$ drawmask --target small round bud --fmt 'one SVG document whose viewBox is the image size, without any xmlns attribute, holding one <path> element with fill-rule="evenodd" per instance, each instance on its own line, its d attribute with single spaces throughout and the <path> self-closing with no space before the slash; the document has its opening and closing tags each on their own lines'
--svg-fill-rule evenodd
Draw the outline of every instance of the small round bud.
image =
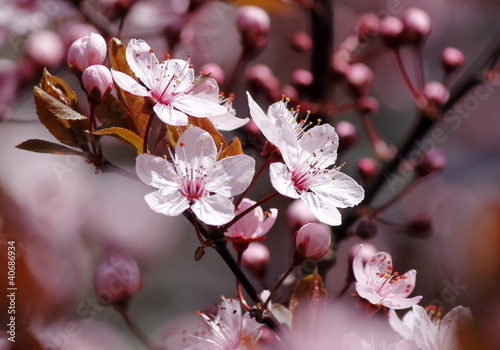
<svg viewBox="0 0 500 350">
<path fill-rule="evenodd" d="M 380 25 L 380 21 L 378 17 L 372 13 L 367 13 L 360 15 L 357 19 L 355 27 L 355 31 L 360 41 L 364 42 L 375 37 L 379 34 Z"/>
<path fill-rule="evenodd" d="M 241 259 L 243 265 L 247 268 L 254 274 L 260 278 L 264 277 L 267 266 L 270 260 L 270 254 L 269 249 L 265 245 L 261 243 L 254 242 L 249 244 L 248 248 L 242 253 Z"/>
<path fill-rule="evenodd" d="M 448 74 L 452 73 L 462 66 L 465 62 L 465 58 L 463 52 L 453 47 L 446 47 L 441 54 L 441 64 L 444 71 Z"/>
<path fill-rule="evenodd" d="M 90 101 L 93 102 L 100 102 L 105 96 L 111 92 L 113 85 L 113 81 L 112 76 L 110 70 L 106 67 L 102 65 L 92 65 L 85 69 L 82 75 L 82 82 Z"/>
<path fill-rule="evenodd" d="M 341 48 L 332 55 L 330 61 L 330 67 L 332 74 L 333 79 L 340 78 L 344 78 L 349 70 L 350 68 L 350 53 L 345 49 Z"/>
<path fill-rule="evenodd" d="M 299 259 L 303 258 L 314 261 L 319 261 L 328 251 L 330 247 L 331 237 L 329 230 L 323 225 L 314 223 L 310 223 L 303 226 L 295 233 L 294 238 L 296 252 L 299 256 Z"/>
<path fill-rule="evenodd" d="M 316 217 L 311 211 L 308 206 L 304 201 L 300 199 L 296 199 L 287 208 L 285 216 L 287 221 L 287 225 L 292 232 L 296 232 L 301 227 L 309 223 L 318 223 L 318 219 Z"/>
<path fill-rule="evenodd" d="M 307 90 L 312 83 L 314 78 L 311 72 L 307 70 L 303 69 L 296 69 L 292 74 L 291 79 L 291 83 L 299 92 L 303 92 L 307 91 Z"/>
<path fill-rule="evenodd" d="M 355 63 L 350 66 L 346 73 L 345 79 L 353 91 L 357 96 L 364 96 L 368 95 L 370 85 L 373 79 L 373 75 L 372 71 L 369 67 L 362 63 Z"/>
<path fill-rule="evenodd" d="M 65 53 L 64 50 L 64 46 L 58 34 L 49 30 L 41 30 L 32 34 L 25 42 L 24 51 L 29 58 L 37 65 L 41 67 L 51 67 L 53 68 L 59 66 L 63 61 Z"/>
<path fill-rule="evenodd" d="M 420 214 L 411 219 L 407 226 L 408 228 L 407 234 L 411 237 L 423 239 L 429 238 L 432 234 L 432 218 L 427 214 Z"/>
<path fill-rule="evenodd" d="M 436 148 L 432 148 L 424 153 L 424 154 L 419 161 L 415 168 L 415 170 L 418 176 L 422 177 L 426 176 L 443 169 L 446 164 L 446 158 L 442 150 Z"/>
<path fill-rule="evenodd" d="M 302 53 L 311 51 L 311 50 L 313 46 L 313 42 L 311 38 L 307 33 L 301 32 L 297 32 L 292 35 L 290 39 L 290 43 L 292 50 L 296 51 L 297 52 Z"/>
<path fill-rule="evenodd" d="M 397 47 L 403 43 L 404 39 L 403 33 L 404 31 L 404 26 L 403 22 L 399 19 L 395 17 L 391 16 L 387 16 L 381 20 L 380 24 L 379 35 L 382 41 L 388 46 L 393 48 Z"/>
<path fill-rule="evenodd" d="M 428 13 L 418 8 L 409 8 L 403 12 L 402 17 L 402 21 L 404 25 L 404 35 L 407 42 L 414 45 L 419 45 L 426 40 L 430 33 L 431 29 L 431 20 Z"/>
<path fill-rule="evenodd" d="M 224 71 L 218 64 L 214 63 L 206 63 L 201 67 L 201 71 L 207 74 L 211 74 L 210 75 L 211 78 L 215 79 L 218 84 L 219 85 L 223 85 L 225 80 L 225 73 Z"/>
<path fill-rule="evenodd" d="M 359 175 L 363 182 L 367 182 L 376 174 L 377 170 L 377 164 L 375 160 L 372 158 L 366 157 L 360 159 L 357 164 L 357 170 Z"/>
<path fill-rule="evenodd" d="M 236 17 L 236 26 L 241 35 L 241 40 L 244 52 L 249 53 L 255 50 L 263 49 L 267 44 L 267 38 L 270 27 L 270 19 L 267 13 L 261 8 L 254 6 L 243 6 L 238 9 Z"/>
<path fill-rule="evenodd" d="M 434 104 L 440 106 L 444 104 L 448 99 L 450 95 L 449 90 L 444 87 L 444 85 L 439 82 L 433 81 L 425 84 L 423 88 L 422 93 L 429 103 Z"/>
<path fill-rule="evenodd" d="M 360 113 L 365 114 L 373 114 L 378 112 L 379 108 L 379 102 L 374 98 L 370 96 L 366 96 L 359 98 L 356 103 L 356 108 Z"/>
<path fill-rule="evenodd" d="M 264 93 L 269 100 L 274 101 L 281 99 L 280 82 L 274 75 L 271 69 L 267 66 L 263 64 L 258 64 L 249 67 L 245 69 L 244 77 L 246 82 L 252 90 L 257 91 Z"/>
<path fill-rule="evenodd" d="M 357 142 L 358 136 L 356 127 L 352 123 L 345 121 L 340 121 L 335 125 L 335 129 L 339 138 L 339 142 L 338 153 L 343 152 L 351 147 Z"/>
<path fill-rule="evenodd" d="M 97 294 L 103 303 L 114 304 L 118 304 L 122 305 L 128 301 L 130 297 L 137 293 L 142 284 L 139 267 L 134 260 L 119 253 L 114 252 L 107 255 L 105 261 L 98 266 L 94 274 L 94 287 Z"/>
<path fill-rule="evenodd" d="M 370 239 L 374 237 L 377 233 L 377 227 L 376 223 L 372 220 L 363 220 L 357 225 L 355 233 L 359 237 L 365 239 Z"/>
<path fill-rule="evenodd" d="M 72 44 L 68 50 L 68 66 L 76 75 L 81 75 L 86 68 L 92 65 L 99 65 L 103 63 L 106 57 L 107 47 L 105 40 L 101 35 L 92 32 L 90 35 L 78 39 Z"/>
</svg>

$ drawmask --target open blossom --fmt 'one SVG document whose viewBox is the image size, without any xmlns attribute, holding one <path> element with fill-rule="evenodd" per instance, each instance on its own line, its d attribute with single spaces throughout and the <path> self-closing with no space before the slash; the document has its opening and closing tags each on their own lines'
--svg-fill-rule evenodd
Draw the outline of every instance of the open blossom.
<svg viewBox="0 0 500 350">
<path fill-rule="evenodd" d="M 161 120 L 167 124 L 177 126 L 187 125 L 188 121 L 188 115 L 201 118 L 221 115 L 227 113 L 227 109 L 219 104 L 199 96 L 192 92 L 198 83 L 193 70 L 189 62 L 179 59 L 169 59 L 159 62 L 149 45 L 144 40 L 131 39 L 126 50 L 126 59 L 131 69 L 144 85 L 139 83 L 131 77 L 121 72 L 112 70 L 113 77 L 116 83 L 123 89 L 138 96 L 151 97 L 155 103 L 153 109 Z"/>
<path fill-rule="evenodd" d="M 368 300 L 372 305 L 383 306 L 393 309 L 403 309 L 408 308 L 418 303 L 423 297 L 417 296 L 412 298 L 408 298 L 415 286 L 416 270 L 411 270 L 402 275 L 393 271 L 392 259 L 388 253 L 383 252 L 379 252 L 373 255 L 364 266 L 362 258 L 362 247 L 361 245 L 353 261 L 353 270 L 356 281 L 356 290 L 358 295 L 362 298 Z"/>
<path fill-rule="evenodd" d="M 184 350 L 247 350 L 252 349 L 262 335 L 262 324 L 260 324 L 247 313 L 243 315 L 241 310 L 240 301 L 233 299 L 224 299 L 218 307 L 217 315 L 207 315 L 203 313 L 199 313 L 208 325 L 207 329 L 194 335 L 186 334 L 185 341 L 191 343 L 193 338 L 198 341 Z"/>
<path fill-rule="evenodd" d="M 137 157 L 136 170 L 139 177 L 143 182 L 154 187 L 159 190 L 145 196 L 146 201 L 152 210 L 170 216 L 180 215 L 184 210 L 190 208 L 199 219 L 209 225 L 222 225 L 234 218 L 234 207 L 231 197 L 241 193 L 249 186 L 254 173 L 255 162 L 251 157 L 242 154 L 228 157 L 217 161 L 218 153 L 214 142 L 209 133 L 197 127 L 190 127 L 180 137 L 175 148 L 175 154 L 172 164 L 165 159 L 148 154 L 142 154 Z"/>
<path fill-rule="evenodd" d="M 258 206 L 232 225 L 225 234 L 228 239 L 233 242 L 234 247 L 243 246 L 240 248 L 246 248 L 250 242 L 256 242 L 264 240 L 266 234 L 271 228 L 276 220 L 278 211 L 274 207 L 268 212 L 264 213 L 261 207 Z M 236 215 L 246 210 L 257 202 L 244 198 L 235 212 Z"/>
<path fill-rule="evenodd" d="M 277 144 L 286 163 L 271 163 L 270 168 L 270 174 L 272 185 L 280 194 L 292 198 L 302 198 L 320 222 L 333 226 L 341 224 L 341 215 L 338 209 L 357 205 L 364 198 L 364 189 L 350 177 L 342 173 L 335 167 L 331 168 L 336 161 L 338 142 L 338 137 L 333 127 L 328 124 L 313 127 L 304 132 L 298 140 L 292 129 L 284 123 L 280 130 L 280 138 Z"/>
<path fill-rule="evenodd" d="M 389 322 L 393 329 L 404 338 L 405 349 L 434 350 L 452 350 L 457 349 L 456 336 L 456 332 L 465 324 L 472 321 L 472 317 L 470 309 L 466 307 L 458 306 L 454 308 L 443 317 L 441 312 L 438 308 L 431 306 L 424 308 L 418 305 L 414 305 L 411 311 L 407 312 L 401 320 L 392 309 L 389 313 Z"/>
</svg>

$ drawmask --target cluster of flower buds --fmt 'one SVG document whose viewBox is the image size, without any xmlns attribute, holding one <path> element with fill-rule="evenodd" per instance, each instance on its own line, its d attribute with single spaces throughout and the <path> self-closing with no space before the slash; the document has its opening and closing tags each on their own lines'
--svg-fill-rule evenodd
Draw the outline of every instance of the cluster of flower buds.
<svg viewBox="0 0 500 350">
<path fill-rule="evenodd" d="M 401 19 L 393 16 L 388 16 L 383 18 L 380 23 L 379 35 L 382 41 L 389 47 L 395 48 L 403 44 L 408 44 L 416 46 L 423 44 L 429 35 L 431 30 L 431 21 L 429 15 L 424 11 L 418 8 L 409 8 L 402 13 Z"/>
</svg>

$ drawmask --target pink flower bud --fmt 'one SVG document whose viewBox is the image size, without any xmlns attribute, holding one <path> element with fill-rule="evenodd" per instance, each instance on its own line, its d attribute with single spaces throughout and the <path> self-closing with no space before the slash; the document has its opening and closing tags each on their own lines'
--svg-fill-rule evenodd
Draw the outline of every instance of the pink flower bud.
<svg viewBox="0 0 500 350">
<path fill-rule="evenodd" d="M 380 29 L 379 34 L 382 41 L 388 46 L 394 48 L 402 44 L 404 40 L 403 31 L 404 33 L 404 26 L 403 22 L 399 19 L 395 17 L 391 16 L 387 16 L 381 20 L 380 25 Z"/>
<path fill-rule="evenodd" d="M 263 49 L 267 44 L 267 37 L 270 26 L 270 19 L 267 13 L 261 8 L 254 6 L 243 6 L 238 9 L 238 12 L 236 18 L 236 26 L 241 35 L 241 39 L 244 52 L 249 53 L 255 50 Z"/>
<path fill-rule="evenodd" d="M 290 43 L 292 50 L 296 51 L 297 52 L 302 53 L 311 51 L 311 50 L 313 46 L 313 42 L 309 34 L 302 32 L 295 32 L 290 39 Z"/>
<path fill-rule="evenodd" d="M 103 303 L 114 304 L 123 304 L 141 288 L 142 284 L 139 268 L 135 260 L 115 252 L 108 254 L 105 261 L 98 266 L 94 274 L 94 287 L 97 294 Z"/>
<path fill-rule="evenodd" d="M 68 50 L 68 65 L 70 69 L 78 75 L 81 75 L 86 68 L 92 65 L 99 65 L 103 63 L 106 57 L 107 45 L 104 39 L 101 35 L 94 33 L 89 34 L 91 35 L 80 38 L 73 42 Z"/>
<path fill-rule="evenodd" d="M 431 21 L 428 13 L 418 8 L 409 8 L 403 12 L 402 19 L 404 26 L 404 35 L 407 42 L 414 45 L 418 45 L 425 41 L 429 35 L 431 30 Z"/>
<path fill-rule="evenodd" d="M 224 71 L 218 64 L 214 63 L 206 63 L 201 67 L 201 71 L 206 74 L 210 74 L 211 78 L 215 79 L 218 84 L 219 85 L 223 85 L 225 80 L 225 73 Z"/>
<path fill-rule="evenodd" d="M 423 95 L 429 103 L 434 104 L 440 106 L 444 104 L 448 99 L 450 95 L 448 90 L 439 82 L 433 81 L 425 84 L 422 91 Z"/>
<path fill-rule="evenodd" d="M 358 136 L 356 127 L 352 123 L 345 121 L 341 121 L 335 125 L 335 129 L 338 135 L 339 139 L 339 146 L 338 151 L 339 153 L 344 151 L 352 146 L 357 142 Z"/>
<path fill-rule="evenodd" d="M 296 232 L 301 227 L 309 223 L 318 223 L 318 219 L 316 217 L 311 211 L 308 206 L 304 201 L 300 199 L 296 199 L 287 208 L 285 216 L 287 221 L 287 225 L 292 232 Z"/>
<path fill-rule="evenodd" d="M 440 149 L 436 148 L 432 148 L 424 153 L 423 157 L 419 161 L 415 168 L 415 170 L 418 176 L 422 177 L 426 176 L 443 169 L 446 164 L 446 158 L 444 154 Z"/>
<path fill-rule="evenodd" d="M 373 79 L 373 75 L 372 71 L 369 67 L 362 63 L 355 63 L 350 66 L 346 73 L 345 79 L 353 91 L 357 96 L 366 96 L 369 91 L 369 87 Z"/>
<path fill-rule="evenodd" d="M 408 224 L 408 229 L 407 234 L 411 237 L 422 239 L 429 238 L 432 234 L 432 218 L 427 214 L 423 213 L 418 215 L 411 219 L 411 220 Z"/>
<path fill-rule="evenodd" d="M 292 73 L 291 80 L 291 84 L 300 92 L 305 92 L 312 83 L 314 78 L 311 72 L 307 70 L 303 69 L 297 69 Z"/>
<path fill-rule="evenodd" d="M 365 96 L 358 99 L 356 108 L 360 113 L 365 114 L 372 114 L 378 112 L 379 108 L 379 104 L 377 100 L 374 98 L 370 96 Z"/>
<path fill-rule="evenodd" d="M 372 158 L 366 157 L 367 158 L 362 158 L 358 161 L 357 166 L 357 170 L 359 175 L 363 182 L 367 182 L 374 176 L 377 171 L 377 165 L 376 161 Z"/>
<path fill-rule="evenodd" d="M 310 223 L 303 226 L 295 233 L 294 238 L 296 249 L 296 254 L 300 255 L 298 259 L 303 258 L 314 261 L 319 261 L 328 251 L 330 246 L 331 238 L 329 230 L 323 225 L 314 223 Z"/>
<path fill-rule="evenodd" d="M 379 18 L 375 15 L 371 13 L 366 13 L 359 16 L 356 23 L 355 28 L 356 33 L 361 42 L 366 41 L 375 37 L 378 35 L 380 27 L 380 22 Z"/>
<path fill-rule="evenodd" d="M 264 244 L 255 242 L 249 244 L 248 248 L 243 252 L 241 259 L 243 265 L 247 268 L 254 274 L 260 278 L 264 277 L 267 266 L 270 260 L 270 253 L 268 248 Z"/>
<path fill-rule="evenodd" d="M 465 62 L 465 58 L 463 52 L 453 47 L 447 47 L 442 51 L 441 56 L 441 64 L 444 71 L 448 74 L 450 74 L 462 66 Z"/>
<path fill-rule="evenodd" d="M 258 64 L 249 67 L 245 69 L 244 77 L 246 82 L 249 86 L 251 90 L 260 92 L 264 93 L 267 98 L 271 101 L 276 101 L 281 99 L 280 83 L 269 67 L 263 64 Z"/>
<path fill-rule="evenodd" d="M 92 65 L 85 69 L 82 75 L 82 82 L 84 87 L 91 102 L 100 102 L 107 94 L 111 92 L 113 85 L 113 81 L 112 76 L 110 70 L 106 67 L 102 65 Z"/>
<path fill-rule="evenodd" d="M 376 223 L 372 220 L 362 220 L 357 226 L 355 230 L 356 235 L 361 238 L 366 239 L 370 239 L 374 237 L 377 233 L 377 227 Z"/>
<path fill-rule="evenodd" d="M 53 68 L 59 66 L 62 62 L 64 58 L 64 47 L 61 39 L 55 32 L 48 30 L 41 30 L 32 34 L 25 43 L 24 50 L 27 56 L 37 65 L 43 67 L 51 67 Z"/>
</svg>

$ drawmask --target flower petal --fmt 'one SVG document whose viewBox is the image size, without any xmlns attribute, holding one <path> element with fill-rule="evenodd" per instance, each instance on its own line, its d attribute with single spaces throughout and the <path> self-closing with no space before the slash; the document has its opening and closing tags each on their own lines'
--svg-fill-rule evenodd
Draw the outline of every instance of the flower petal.
<svg viewBox="0 0 500 350">
<path fill-rule="evenodd" d="M 330 170 L 324 177 L 316 176 L 314 183 L 310 185 L 310 189 L 316 194 L 325 205 L 338 208 L 350 207 L 358 204 L 364 199 L 364 189 L 357 182 L 347 175 L 335 170 Z"/>
<path fill-rule="evenodd" d="M 239 118 L 235 116 L 228 112 L 222 115 L 209 117 L 210 120 L 218 130 L 229 131 L 237 129 L 243 126 L 249 122 L 250 118 Z"/>
<path fill-rule="evenodd" d="M 396 309 L 403 309 L 411 307 L 419 303 L 422 298 L 422 296 L 415 296 L 417 297 L 409 298 L 383 298 L 383 300 L 381 304 L 389 308 Z"/>
<path fill-rule="evenodd" d="M 150 92 L 143 86 L 131 77 L 126 74 L 112 69 L 111 71 L 113 79 L 118 86 L 122 89 L 128 92 L 138 96 L 150 96 Z"/>
<path fill-rule="evenodd" d="M 276 145 L 278 140 L 279 131 L 275 124 L 275 121 L 271 120 L 264 112 L 260 107 L 253 99 L 247 91 L 248 102 L 251 116 L 253 120 L 267 140 Z"/>
<path fill-rule="evenodd" d="M 234 206 L 231 200 L 227 198 L 220 195 L 215 194 L 215 195 L 206 196 L 194 202 L 191 207 L 193 211 L 200 220 L 205 223 L 209 225 L 214 225 L 216 226 L 226 224 L 234 218 Z"/>
<path fill-rule="evenodd" d="M 321 157 L 317 158 L 322 162 L 317 165 L 321 168 L 325 168 L 335 163 L 337 156 L 338 140 L 338 136 L 333 127 L 329 124 L 324 124 L 322 125 L 313 127 L 307 130 L 299 140 L 299 145 L 303 151 L 302 153 L 303 157 L 309 157 L 310 154 L 321 152 Z"/>
<path fill-rule="evenodd" d="M 364 266 L 363 267 L 362 254 L 362 250 L 363 246 L 361 244 L 353 260 L 353 271 L 356 281 L 361 284 L 366 284 L 367 280 L 366 272 Z"/>
<path fill-rule="evenodd" d="M 176 126 L 183 126 L 188 124 L 188 116 L 184 113 L 180 111 L 174 109 L 172 105 L 169 105 L 158 103 L 153 106 L 153 109 L 156 113 L 159 119 L 165 123 L 169 125 Z"/>
<path fill-rule="evenodd" d="M 376 293 L 374 289 L 371 285 L 359 283 L 357 282 L 355 285 L 356 291 L 360 297 L 361 297 L 367 300 L 372 304 L 377 305 L 381 303 L 382 302 L 382 298 Z"/>
<path fill-rule="evenodd" d="M 172 101 L 172 105 L 179 110 L 189 115 L 200 118 L 216 116 L 226 114 L 228 109 L 216 103 L 193 96 L 187 95 L 182 98 L 177 98 Z"/>
<path fill-rule="evenodd" d="M 217 162 L 217 166 L 213 168 L 209 175 L 210 184 L 207 186 L 207 190 L 216 192 L 227 197 L 231 197 L 241 193 L 249 186 L 253 178 L 255 171 L 255 161 L 252 157 L 242 154 L 227 157 Z"/>
<path fill-rule="evenodd" d="M 155 212 L 169 216 L 177 216 L 189 208 L 189 204 L 187 200 L 177 189 L 165 187 L 160 191 L 156 191 L 149 194 L 145 196 L 145 199 L 150 208 Z"/>
<path fill-rule="evenodd" d="M 136 157 L 136 172 L 140 179 L 146 184 L 157 188 L 161 188 L 167 186 L 175 188 L 180 188 L 176 181 L 176 174 L 175 170 L 171 164 L 163 158 L 147 154 L 142 154 Z"/>
<path fill-rule="evenodd" d="M 389 311 L 389 315 L 388 320 L 390 325 L 394 331 L 395 331 L 401 336 L 405 339 L 412 339 L 413 337 L 413 327 L 411 327 L 407 324 L 401 320 L 394 310 L 395 309 L 390 309 Z M 413 311 L 409 311 L 405 316 L 409 314 L 413 314 Z"/>
<path fill-rule="evenodd" d="M 160 71 L 158 61 L 151 48 L 144 40 L 136 39 L 131 39 L 126 50 L 126 58 L 130 68 L 139 79 L 150 89 L 154 89 L 156 82 L 155 78 L 160 76 Z"/>
<path fill-rule="evenodd" d="M 274 188 L 281 194 L 288 197 L 293 198 L 300 198 L 300 195 L 297 191 L 291 179 L 291 175 L 286 165 L 282 163 L 272 163 L 269 169 L 271 182 Z"/>
<path fill-rule="evenodd" d="M 336 226 L 340 225 L 342 220 L 340 212 L 328 197 L 323 195 L 318 195 L 317 193 L 306 191 L 302 192 L 302 198 L 309 207 L 311 211 L 316 217 L 320 221 L 324 223 L 332 226 Z"/>
</svg>

